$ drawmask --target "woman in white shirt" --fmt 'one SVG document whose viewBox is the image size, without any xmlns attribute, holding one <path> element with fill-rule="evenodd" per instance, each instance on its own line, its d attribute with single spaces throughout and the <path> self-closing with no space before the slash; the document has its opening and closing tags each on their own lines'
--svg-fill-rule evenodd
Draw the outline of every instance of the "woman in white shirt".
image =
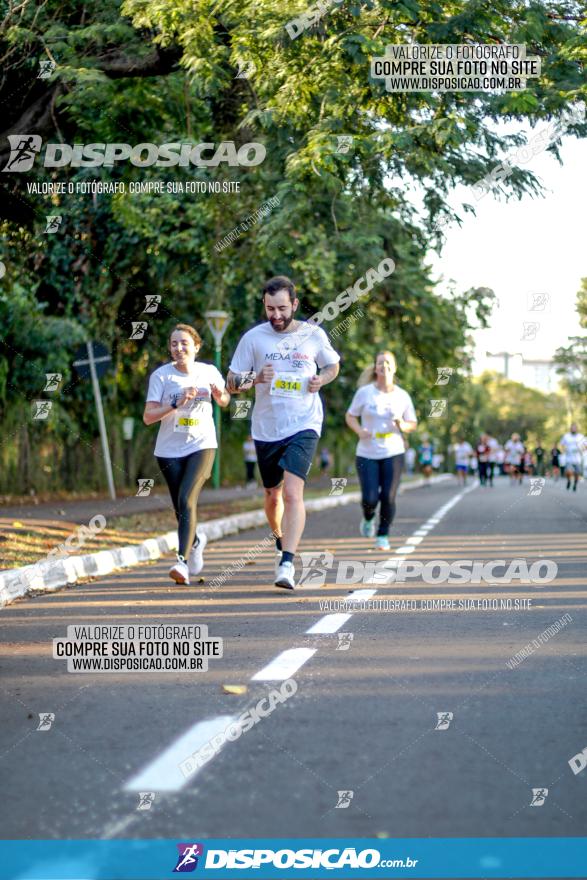
<svg viewBox="0 0 587 880">
<path fill-rule="evenodd" d="M 361 486 L 363 515 L 360 527 L 360 534 L 365 537 L 374 537 L 376 533 L 375 513 L 379 502 L 380 508 L 375 548 L 385 550 L 390 548 L 388 535 L 395 513 L 396 505 L 395 500 L 404 463 L 405 444 L 403 433 L 409 433 L 418 426 L 413 404 L 409 394 L 393 382 L 397 364 L 394 355 L 388 350 L 378 353 L 373 364 L 361 374 L 356 392 L 345 417 L 346 424 L 356 433 L 359 439 L 356 451 L 356 467 Z"/>
<path fill-rule="evenodd" d="M 206 535 L 197 536 L 197 504 L 200 491 L 211 472 L 217 446 L 217 440 L 213 417 L 212 398 L 222 407 L 227 406 L 230 400 L 223 378 L 215 366 L 195 361 L 201 345 L 201 338 L 194 328 L 186 324 L 177 324 L 170 336 L 168 346 L 173 360 L 151 373 L 143 419 L 146 426 L 160 422 L 154 454 L 168 485 L 178 523 L 178 553 L 176 562 L 169 572 L 171 578 L 181 584 L 189 584 L 189 576 L 199 574 L 203 567 L 203 552 L 206 542 Z"/>
</svg>

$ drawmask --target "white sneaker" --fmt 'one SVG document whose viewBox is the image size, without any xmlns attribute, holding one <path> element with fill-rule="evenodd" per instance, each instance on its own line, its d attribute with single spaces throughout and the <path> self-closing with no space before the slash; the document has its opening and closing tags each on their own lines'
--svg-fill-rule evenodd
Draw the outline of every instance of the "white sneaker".
<svg viewBox="0 0 587 880">
<path fill-rule="evenodd" d="M 275 577 L 277 577 L 279 569 L 281 563 L 282 551 L 275 549 L 274 566 Z"/>
<path fill-rule="evenodd" d="M 192 547 L 189 554 L 188 561 L 188 566 L 189 574 L 195 576 L 201 572 L 204 566 L 203 552 L 207 544 L 207 536 L 203 533 L 199 533 L 198 536 L 199 540 L 197 545 Z"/>
<path fill-rule="evenodd" d="M 169 577 L 179 584 L 189 585 L 189 571 L 188 566 L 185 561 L 179 556 L 176 562 L 169 571 Z"/>
<path fill-rule="evenodd" d="M 294 566 L 292 562 L 287 561 L 280 564 L 276 570 L 275 585 L 284 588 L 293 590 L 295 586 L 294 580 L 295 570 Z"/>
</svg>

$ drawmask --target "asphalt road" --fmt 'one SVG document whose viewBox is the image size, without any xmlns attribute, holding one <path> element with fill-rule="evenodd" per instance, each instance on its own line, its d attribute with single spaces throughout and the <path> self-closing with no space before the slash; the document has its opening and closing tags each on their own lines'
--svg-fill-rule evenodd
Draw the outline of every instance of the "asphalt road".
<svg viewBox="0 0 587 880">
<path fill-rule="evenodd" d="M 389 553 L 373 552 L 371 541 L 358 537 L 358 505 L 310 515 L 302 551 L 334 554 L 323 585 L 287 592 L 272 587 L 273 549 L 265 550 L 214 590 L 209 581 L 261 543 L 269 531 L 260 528 L 208 546 L 204 582 L 181 588 L 168 580 L 169 559 L 46 595 L 23 599 L 2 610 L 0 770 L 3 779 L 2 820 L 3 838 L 49 838 L 370 837 L 584 836 L 587 818 L 587 770 L 574 774 L 568 761 L 587 746 L 587 706 L 584 699 L 587 643 L 586 562 L 587 486 L 574 493 L 548 481 L 539 496 L 501 479 L 493 489 L 476 487 L 464 494 L 453 481 L 401 495 Z M 223 658 L 212 659 L 206 672 L 67 673 L 65 660 L 52 659 L 52 641 L 73 624 L 160 624 L 208 624 L 210 635 L 223 638 Z M 542 584 L 428 584 L 419 577 L 404 583 L 336 583 L 337 562 L 371 562 L 403 559 L 425 563 L 435 560 L 552 560 L 559 569 L 553 582 Z M 272 675 L 295 680 L 296 692 L 223 747 L 187 779 L 177 768 L 200 745 L 282 683 L 263 670 L 287 650 L 295 666 Z M 416 611 L 357 605 L 347 619 L 334 618 L 336 604 L 325 610 L 319 603 L 369 595 L 362 590 L 376 591 L 371 600 L 416 601 Z M 464 608 L 433 609 L 426 604 L 434 599 L 462 600 Z M 532 789 L 549 789 L 543 804 L 531 806 Z M 55 715 L 48 730 L 37 730 L 40 712 Z M 223 693 L 226 684 L 247 686 L 246 694 Z M 567 614 L 559 633 L 541 635 Z M 148 792 L 149 808 L 139 809 L 139 791 Z M 317 623 L 338 632 L 307 633 Z M 526 657 L 511 659 L 528 644 L 535 646 Z M 470 607 L 470 600 L 487 600 L 486 607 Z"/>
</svg>

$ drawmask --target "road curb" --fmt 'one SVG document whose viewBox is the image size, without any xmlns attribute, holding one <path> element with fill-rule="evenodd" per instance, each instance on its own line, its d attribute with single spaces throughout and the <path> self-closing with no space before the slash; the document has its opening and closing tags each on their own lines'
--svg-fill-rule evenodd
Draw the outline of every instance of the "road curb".
<svg viewBox="0 0 587 880">
<path fill-rule="evenodd" d="M 0 608 L 33 591 L 52 591 L 86 578 L 104 575 L 160 558 L 176 550 L 178 545 L 177 533 L 173 531 L 154 538 L 147 539 L 139 544 L 77 556 L 70 556 L 54 562 L 40 562 L 19 568 L 0 572 Z M 198 530 L 205 533 L 209 541 L 214 541 L 243 530 L 257 527 L 266 523 L 263 509 L 211 520 L 198 526 Z M 314 512 L 358 502 L 360 498 L 359 491 L 346 494 L 327 496 L 306 501 L 306 512 Z M 400 492 L 421 487 L 424 481 L 418 480 L 400 486 Z M 436 483 L 450 478 L 449 473 L 431 477 L 431 482 Z"/>
</svg>

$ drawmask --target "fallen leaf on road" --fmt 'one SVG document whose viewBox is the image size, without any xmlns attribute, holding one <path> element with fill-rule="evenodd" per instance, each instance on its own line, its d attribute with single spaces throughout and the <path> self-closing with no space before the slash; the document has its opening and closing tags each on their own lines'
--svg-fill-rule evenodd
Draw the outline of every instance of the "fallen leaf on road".
<svg viewBox="0 0 587 880">
<path fill-rule="evenodd" d="M 12 527 L 17 528 L 22 528 L 24 527 L 22 522 L 18 521 L 13 521 L 12 523 Z"/>
<path fill-rule="evenodd" d="M 234 695 L 241 695 L 247 693 L 247 686 L 243 685 L 223 685 L 222 687 L 224 693 Z"/>
</svg>

